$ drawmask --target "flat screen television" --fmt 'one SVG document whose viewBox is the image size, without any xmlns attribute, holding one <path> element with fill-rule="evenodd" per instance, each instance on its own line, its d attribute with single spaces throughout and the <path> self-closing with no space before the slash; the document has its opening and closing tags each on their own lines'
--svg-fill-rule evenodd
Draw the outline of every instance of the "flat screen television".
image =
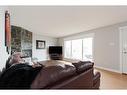
<svg viewBox="0 0 127 95">
<path fill-rule="evenodd" d="M 62 54 L 62 46 L 49 46 L 49 54 Z"/>
</svg>

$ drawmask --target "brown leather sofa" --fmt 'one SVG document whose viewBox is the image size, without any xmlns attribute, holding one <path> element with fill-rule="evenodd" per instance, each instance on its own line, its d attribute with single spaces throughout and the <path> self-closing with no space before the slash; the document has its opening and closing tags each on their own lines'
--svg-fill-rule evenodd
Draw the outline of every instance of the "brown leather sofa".
<svg viewBox="0 0 127 95">
<path fill-rule="evenodd" d="M 94 72 L 93 64 L 94 66 L 94 64 L 88 61 L 84 62 L 73 63 L 73 65 L 67 65 L 67 64 L 60 66 L 62 65 L 57 65 L 53 66 L 43 67 L 43 68 L 38 74 L 34 80 L 31 85 L 31 89 L 99 89 L 100 85 L 100 73 L 98 72 Z"/>
</svg>

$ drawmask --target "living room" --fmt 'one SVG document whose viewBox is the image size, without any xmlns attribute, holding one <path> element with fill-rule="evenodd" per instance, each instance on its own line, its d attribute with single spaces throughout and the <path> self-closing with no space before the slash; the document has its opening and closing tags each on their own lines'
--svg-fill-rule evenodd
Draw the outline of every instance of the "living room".
<svg viewBox="0 0 127 95">
<path fill-rule="evenodd" d="M 94 68 L 98 71 L 100 72 L 101 76 L 100 81 L 101 81 L 99 89 L 126 89 L 127 87 L 127 81 L 126 83 L 127 76 L 121 73 L 126 73 L 126 68 L 121 66 L 126 66 L 126 64 L 120 63 L 127 60 L 123 60 L 121 59 L 127 56 L 122 57 L 121 53 L 121 44 L 122 46 L 121 39 L 123 42 L 124 35 L 120 34 L 122 30 L 123 31 L 126 31 L 127 21 L 127 12 L 126 14 L 127 7 L 125 6 L 72 6 L 74 7 L 69 6 L 63 7 L 65 6 L 1 6 L 0 9 L 0 24 L 1 28 L 0 28 L 2 32 L 0 32 L 0 55 L 1 59 L 0 61 L 0 65 L 1 71 L 5 65 L 6 61 L 11 54 L 12 47 L 9 53 L 6 45 L 5 47 L 5 14 L 6 12 L 10 14 L 10 19 L 11 29 L 13 29 L 12 26 L 19 29 L 19 28 L 24 31 L 25 30 L 32 32 L 32 39 L 31 44 L 28 45 L 31 46 L 32 52 L 30 53 L 33 59 L 35 58 L 37 61 L 41 61 L 50 60 L 50 56 L 48 50 L 50 46 L 62 46 L 63 52 L 62 57 L 63 55 L 64 60 L 68 60 L 69 61 L 73 59 L 84 61 L 90 61 L 94 62 Z M 42 42 L 42 46 L 41 48 L 37 45 L 41 42 Z M 126 53 L 126 44 L 125 46 L 125 55 Z M 117 83 L 120 81 L 122 83 Z M 124 39 L 125 41 L 126 43 L 126 39 Z M 109 77 L 104 77 L 107 76 Z M 108 79 L 103 79 L 106 78 Z"/>
</svg>

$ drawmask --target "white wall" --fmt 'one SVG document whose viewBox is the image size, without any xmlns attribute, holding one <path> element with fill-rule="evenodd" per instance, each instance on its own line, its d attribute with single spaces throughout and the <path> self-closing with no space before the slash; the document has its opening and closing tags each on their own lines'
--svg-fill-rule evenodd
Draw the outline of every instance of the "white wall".
<svg viewBox="0 0 127 95">
<path fill-rule="evenodd" d="M 57 45 L 57 39 L 55 38 L 44 36 L 33 33 L 33 47 L 32 48 L 33 52 L 32 53 L 33 57 L 39 58 L 37 59 L 40 61 L 49 59 L 48 52 L 48 47 L 50 46 Z M 44 49 L 36 49 L 36 40 L 42 40 L 46 41 L 46 48 Z"/>
<path fill-rule="evenodd" d="M 96 66 L 107 69 L 112 70 L 118 72 L 120 72 L 120 64 L 119 49 L 119 27 L 123 26 L 127 26 L 127 22 L 122 22 L 124 23 L 121 23 L 100 28 L 88 31 L 87 31 L 80 33 L 68 36 L 61 38 L 59 38 L 59 45 L 63 45 L 63 43 L 64 39 L 68 39 L 68 38 L 70 39 L 76 37 L 82 36 L 90 33 L 94 33 L 94 58 L 95 66 Z"/>
<path fill-rule="evenodd" d="M 7 59 L 9 55 L 7 54 L 5 44 L 5 11 L 9 8 L 5 7 L 0 7 L 0 71 L 5 65 L 6 59 Z"/>
</svg>

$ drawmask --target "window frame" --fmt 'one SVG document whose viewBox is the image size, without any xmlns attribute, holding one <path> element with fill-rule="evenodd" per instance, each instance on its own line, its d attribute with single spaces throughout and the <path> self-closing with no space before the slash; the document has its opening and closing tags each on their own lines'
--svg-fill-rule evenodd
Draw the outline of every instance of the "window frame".
<svg viewBox="0 0 127 95">
<path fill-rule="evenodd" d="M 76 59 L 72 58 L 72 41 L 75 40 L 81 39 L 82 41 L 82 59 L 83 61 L 83 56 L 84 52 L 83 54 L 84 49 L 83 48 L 83 39 L 88 38 L 92 38 L 92 61 L 94 61 L 94 33 L 89 33 L 91 34 L 82 35 L 84 36 L 74 37 L 70 38 L 69 36 L 69 38 L 65 38 L 64 41 L 64 58 L 66 59 L 79 60 L 81 59 Z M 65 42 L 67 41 L 71 41 L 71 57 L 69 57 L 71 58 L 65 57 L 65 49 L 66 51 L 65 46 Z"/>
</svg>

